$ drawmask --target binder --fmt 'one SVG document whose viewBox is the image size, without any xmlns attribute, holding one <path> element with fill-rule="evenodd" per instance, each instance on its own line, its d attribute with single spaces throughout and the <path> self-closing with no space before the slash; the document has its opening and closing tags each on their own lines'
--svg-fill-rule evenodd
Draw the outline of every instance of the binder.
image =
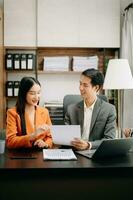
<svg viewBox="0 0 133 200">
<path fill-rule="evenodd" d="M 18 96 L 19 84 L 21 82 L 18 81 L 14 81 L 14 88 L 13 86 L 14 92 L 13 93 L 16 98 Z"/>
<path fill-rule="evenodd" d="M 11 70 L 9 69 L 13 69 L 13 54 L 11 53 L 7 53 L 6 56 L 6 69 Z"/>
<path fill-rule="evenodd" d="M 26 54 L 21 54 L 20 59 L 20 66 L 21 70 L 26 70 L 27 66 L 27 58 Z"/>
<path fill-rule="evenodd" d="M 34 66 L 34 62 L 35 64 L 34 59 L 35 59 L 34 54 L 27 54 L 27 70 L 33 70 Z"/>
<path fill-rule="evenodd" d="M 14 69 L 20 69 L 20 54 L 14 54 Z"/>
<path fill-rule="evenodd" d="M 9 97 L 13 97 L 14 94 L 13 93 L 14 84 L 13 81 L 7 81 L 6 84 L 6 96 Z"/>
</svg>

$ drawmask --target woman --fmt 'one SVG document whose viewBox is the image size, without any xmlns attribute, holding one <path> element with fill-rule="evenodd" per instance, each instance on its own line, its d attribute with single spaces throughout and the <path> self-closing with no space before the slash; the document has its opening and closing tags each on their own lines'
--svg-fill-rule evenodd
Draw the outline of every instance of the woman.
<svg viewBox="0 0 133 200">
<path fill-rule="evenodd" d="M 19 90 L 16 105 L 15 107 L 8 109 L 7 114 L 6 138 L 6 140 L 8 149 L 9 148 L 29 148 L 35 146 L 39 147 L 40 148 L 51 148 L 52 146 L 52 139 L 49 126 L 51 123 L 48 110 L 45 108 L 38 106 L 40 99 L 41 86 L 39 82 L 39 81 L 32 77 L 24 77 L 20 82 Z"/>
</svg>

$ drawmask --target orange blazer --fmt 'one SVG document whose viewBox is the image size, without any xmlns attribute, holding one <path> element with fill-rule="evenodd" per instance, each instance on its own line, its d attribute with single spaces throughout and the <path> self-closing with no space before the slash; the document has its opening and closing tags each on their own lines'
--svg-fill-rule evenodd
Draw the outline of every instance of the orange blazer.
<svg viewBox="0 0 133 200">
<path fill-rule="evenodd" d="M 7 116 L 6 135 L 6 144 L 8 148 L 27 148 L 32 147 L 32 143 L 30 140 L 30 134 L 34 132 L 35 131 L 29 119 L 27 114 L 25 113 L 26 130 L 27 134 L 25 135 L 22 134 L 21 127 L 20 117 L 18 113 L 16 112 L 16 108 L 14 107 L 7 110 Z M 46 124 L 51 125 L 51 122 L 48 110 L 45 108 L 37 106 L 36 111 L 36 128 L 37 128 L 41 125 L 42 125 Z M 48 147 L 52 147 L 52 139 L 51 134 L 49 131 L 44 134 L 43 133 L 43 139 L 41 134 L 41 136 L 36 138 L 36 140 L 41 138 L 42 139 L 50 146 Z"/>
</svg>

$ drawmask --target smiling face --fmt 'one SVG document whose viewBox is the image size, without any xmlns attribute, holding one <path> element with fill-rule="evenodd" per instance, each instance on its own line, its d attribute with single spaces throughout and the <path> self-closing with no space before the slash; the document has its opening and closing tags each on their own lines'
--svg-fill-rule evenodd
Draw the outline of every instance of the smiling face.
<svg viewBox="0 0 133 200">
<path fill-rule="evenodd" d="M 99 87 L 98 85 L 94 86 L 92 85 L 91 80 L 90 78 L 83 75 L 81 75 L 80 80 L 80 85 L 79 87 L 81 95 L 85 101 L 87 99 L 89 100 L 94 99 L 96 97 Z"/>
<path fill-rule="evenodd" d="M 37 106 L 38 103 L 40 99 L 41 93 L 41 87 L 37 84 L 35 83 L 30 89 L 27 93 L 26 98 L 26 103 L 31 106 Z"/>
</svg>

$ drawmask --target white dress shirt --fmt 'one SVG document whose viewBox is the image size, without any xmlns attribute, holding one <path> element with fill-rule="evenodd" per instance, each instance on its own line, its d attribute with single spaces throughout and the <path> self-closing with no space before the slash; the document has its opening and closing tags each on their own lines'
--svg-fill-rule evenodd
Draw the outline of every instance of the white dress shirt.
<svg viewBox="0 0 133 200">
<path fill-rule="evenodd" d="M 89 107 L 87 107 L 85 101 L 84 104 L 84 120 L 83 131 L 82 138 L 84 141 L 88 141 L 89 140 L 90 128 L 92 116 L 93 111 L 95 103 L 96 103 L 97 98 L 96 98 L 93 104 Z"/>
</svg>

